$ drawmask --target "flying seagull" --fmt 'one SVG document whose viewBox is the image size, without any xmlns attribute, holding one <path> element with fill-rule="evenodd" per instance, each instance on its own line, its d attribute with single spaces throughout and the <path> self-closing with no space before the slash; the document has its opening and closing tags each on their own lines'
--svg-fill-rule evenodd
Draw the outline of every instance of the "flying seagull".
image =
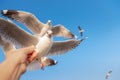
<svg viewBox="0 0 120 80">
<path fill-rule="evenodd" d="M 79 32 L 82 37 L 83 35 L 84 30 L 79 26 L 78 25 Z"/>
<path fill-rule="evenodd" d="M 44 36 L 37 39 L 37 38 L 34 38 L 34 40 L 33 41 L 35 41 L 35 39 L 38 40 L 38 43 L 36 44 L 36 51 L 38 52 L 38 59 L 40 62 L 41 63 L 41 67 L 43 69 L 44 66 L 43 66 L 43 63 L 41 62 L 43 60 L 40 58 L 48 54 L 47 53 L 48 53 L 48 51 L 50 50 L 51 47 L 52 47 L 52 38 L 51 38 L 52 31 L 48 30 L 48 32 Z M 2 33 L 2 31 L 5 31 L 3 29 L 7 29 L 4 27 L 4 28 L 0 27 L 2 29 L 1 33 Z M 18 33 L 13 33 L 12 37 L 13 36 Z M 48 22 L 48 27 L 51 24 Z M 23 33 L 23 36 L 25 36 L 24 32 L 20 32 Z M 1 21 L 1 23 L 3 22 L 4 23 L 4 21 Z M 6 34 L 3 34 L 4 37 Z M 15 28 L 12 29 L 15 30 Z M 7 34 L 7 31 L 5 30 Z M 18 29 L 16 29 L 17 31 Z M 10 35 L 8 34 L 8 36 Z M 27 35 L 26 36 L 27 37 Z M 31 37 L 32 38 L 32 36 Z M 16 42 L 17 43 L 17 41 Z M 7 23 L 6 23 L 7 24 Z M 6 25 L 5 25 L 6 26 Z M 13 27 L 13 26 L 12 26 Z M 10 27 L 9 27 L 10 28 Z M 17 28 L 17 27 L 16 27 Z M 21 31 L 22 31 L 22 30 Z M 12 33 L 11 33 L 12 34 Z M 30 38 L 29 38 L 30 39 Z M 7 39 L 6 39 L 7 40 Z M 18 44 L 19 44 L 19 43 Z M 27 45 L 28 45 L 28 44 Z"/>
<path fill-rule="evenodd" d="M 45 24 L 41 22 L 32 14 L 27 12 L 14 10 L 2 10 L 2 13 L 3 15 L 13 19 L 26 25 L 33 33 L 37 34 L 37 35 L 42 37 L 47 31 L 51 29 L 52 31 L 52 35 L 55 36 L 62 36 L 68 38 L 77 38 L 77 36 L 76 36 L 67 29 L 62 25 L 60 25 L 60 24 L 53 27 L 52 26 L 48 26 Z M 50 22 L 50 21 L 51 20 L 47 21 Z"/>
<path fill-rule="evenodd" d="M 32 35 L 23 30 L 18 26 L 12 23 L 1 18 L 0 19 L 0 36 L 5 40 L 21 47 L 24 47 L 32 45 L 36 46 L 36 50 L 38 53 L 38 57 L 33 63 L 33 64 L 36 62 L 39 62 L 41 65 L 43 69 L 44 67 L 43 63 L 42 65 L 41 63 L 42 59 L 41 61 L 41 57 L 44 57 L 48 55 L 55 55 L 55 54 L 57 55 L 65 53 L 74 48 L 78 46 L 79 43 L 80 45 L 81 40 L 73 39 L 68 40 L 64 41 L 53 42 L 52 37 L 52 31 L 50 30 L 47 31 L 46 34 L 41 37 L 41 36 L 38 35 L 40 34 L 36 35 Z M 51 22 L 48 21 L 46 24 L 46 26 L 51 26 Z M 34 66 L 36 65 L 33 65 L 32 64 L 32 63 L 31 63 L 31 67 Z M 38 63 L 37 65 L 39 65 Z M 59 30 L 58 31 L 59 33 Z"/>
<path fill-rule="evenodd" d="M 110 71 L 106 74 L 105 79 L 109 79 L 111 75 L 112 71 Z"/>
<path fill-rule="evenodd" d="M 53 26 L 50 27 L 45 25 L 48 25 L 41 22 L 41 21 L 36 18 L 33 14 L 28 12 L 15 10 L 2 10 L 2 12 L 1 13 L 5 16 L 12 19 L 22 23 L 27 26 L 29 30 L 36 34 L 39 34 L 39 36 L 43 36 L 49 29 L 51 29 L 53 33 L 53 36 L 60 36 L 68 38 L 77 38 L 77 36 L 72 33 L 62 25 L 60 24 L 57 25 L 52 27 Z"/>
</svg>

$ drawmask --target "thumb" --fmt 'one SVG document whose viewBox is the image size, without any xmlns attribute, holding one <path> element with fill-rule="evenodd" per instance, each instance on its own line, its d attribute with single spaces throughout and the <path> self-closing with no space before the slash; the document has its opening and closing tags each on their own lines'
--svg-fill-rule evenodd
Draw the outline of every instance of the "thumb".
<svg viewBox="0 0 120 80">
<path fill-rule="evenodd" d="M 30 62 L 31 62 L 36 59 L 38 55 L 37 54 L 35 50 L 35 47 L 34 46 L 30 46 L 30 47 L 23 48 L 21 51 L 25 54 L 27 55 L 27 61 Z"/>
</svg>

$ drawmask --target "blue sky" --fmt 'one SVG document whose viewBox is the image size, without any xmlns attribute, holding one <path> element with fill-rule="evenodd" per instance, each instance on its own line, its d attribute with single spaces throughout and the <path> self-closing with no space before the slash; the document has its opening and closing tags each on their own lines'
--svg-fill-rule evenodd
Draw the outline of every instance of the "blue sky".
<svg viewBox="0 0 120 80">
<path fill-rule="evenodd" d="M 0 8 L 1 10 L 6 9 L 20 10 L 27 11 L 33 13 L 36 17 L 37 15 L 38 19 L 45 23 L 50 19 L 51 20 L 53 25 L 62 24 L 72 32 L 78 36 L 80 37 L 78 31 L 77 26 L 79 25 L 85 30 L 84 35 L 89 37 L 89 39 L 83 42 L 75 49 L 63 55 L 52 57 L 57 60 L 58 60 L 58 64 L 55 66 L 50 67 L 46 67 L 44 71 L 40 70 L 34 71 L 28 71 L 22 76 L 20 80 L 105 80 L 105 74 L 110 70 L 114 71 L 113 72 L 111 76 L 110 80 L 120 80 L 120 75 L 119 77 L 120 71 L 120 41 L 120 11 L 120 1 L 118 0 L 1 0 L 0 3 Z M 4 61 L 4 56 L 2 50 L 0 50 L 0 62 Z M 26 30 L 22 24 L 18 23 L 16 23 Z M 0 17 L 2 17 L 1 14 Z"/>
</svg>

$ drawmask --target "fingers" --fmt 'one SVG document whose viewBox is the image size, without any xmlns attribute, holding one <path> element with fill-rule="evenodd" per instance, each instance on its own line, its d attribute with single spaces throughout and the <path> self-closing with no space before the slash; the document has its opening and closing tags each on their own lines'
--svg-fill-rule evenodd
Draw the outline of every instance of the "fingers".
<svg viewBox="0 0 120 80">
<path fill-rule="evenodd" d="M 29 46 L 31 47 L 22 48 L 21 51 L 25 54 L 32 54 L 35 49 L 35 47 L 33 46 Z"/>
<path fill-rule="evenodd" d="M 26 63 L 28 64 L 37 58 L 38 55 L 35 50 L 33 52 L 27 55 L 27 62 Z"/>
<path fill-rule="evenodd" d="M 31 47 L 28 47 L 21 49 L 24 55 L 25 53 L 27 57 L 27 58 L 26 61 L 27 59 L 26 63 L 28 64 L 37 58 L 37 54 L 35 50 L 35 47 L 33 46 L 29 46 Z"/>
<path fill-rule="evenodd" d="M 34 51 L 30 58 L 29 57 L 30 62 L 31 62 L 37 58 L 38 54 Z"/>
</svg>

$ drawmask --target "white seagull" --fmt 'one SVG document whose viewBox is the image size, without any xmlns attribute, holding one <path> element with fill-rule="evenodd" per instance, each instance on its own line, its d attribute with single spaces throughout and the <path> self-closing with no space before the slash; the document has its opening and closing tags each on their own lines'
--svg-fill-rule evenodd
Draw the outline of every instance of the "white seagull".
<svg viewBox="0 0 120 80">
<path fill-rule="evenodd" d="M 79 32 L 82 37 L 83 35 L 84 30 L 79 26 L 78 25 Z"/>
<path fill-rule="evenodd" d="M 112 71 L 110 71 L 106 74 L 105 79 L 109 79 L 111 75 Z"/>
<path fill-rule="evenodd" d="M 5 16 L 12 19 L 22 23 L 26 25 L 30 31 L 31 31 L 36 34 L 39 34 L 39 36 L 44 36 L 42 35 L 46 34 L 47 31 L 51 29 L 53 33 L 53 36 L 62 36 L 68 38 L 77 38 L 77 36 L 76 36 L 67 29 L 62 25 L 59 25 L 61 24 L 51 27 L 53 26 L 45 26 L 48 25 L 41 22 L 41 21 L 36 18 L 33 14 L 28 12 L 15 10 L 2 10 L 2 12 L 1 13 Z"/>
<path fill-rule="evenodd" d="M 24 47 L 32 45 L 36 46 L 36 49 L 38 53 L 38 55 L 37 59 L 30 64 L 29 68 L 34 69 L 32 70 L 37 69 L 35 66 L 36 66 L 40 65 L 35 63 L 40 63 L 42 67 L 41 66 L 42 70 L 44 68 L 44 64 L 42 62 L 41 58 L 49 55 L 61 54 L 65 53 L 74 48 L 78 46 L 78 44 L 82 41 L 80 40 L 72 39 L 64 41 L 53 42 L 52 37 L 52 32 L 53 31 L 49 30 L 45 33 L 45 35 L 39 37 L 39 33 L 38 35 L 32 35 L 26 32 L 14 24 L 1 18 L 0 19 L 0 36 L 5 40 L 21 47 Z M 47 26 L 51 26 L 51 22 L 48 21 L 46 25 Z M 34 66 L 35 68 L 33 68 Z M 59 30 L 58 31 L 59 33 Z"/>
</svg>

